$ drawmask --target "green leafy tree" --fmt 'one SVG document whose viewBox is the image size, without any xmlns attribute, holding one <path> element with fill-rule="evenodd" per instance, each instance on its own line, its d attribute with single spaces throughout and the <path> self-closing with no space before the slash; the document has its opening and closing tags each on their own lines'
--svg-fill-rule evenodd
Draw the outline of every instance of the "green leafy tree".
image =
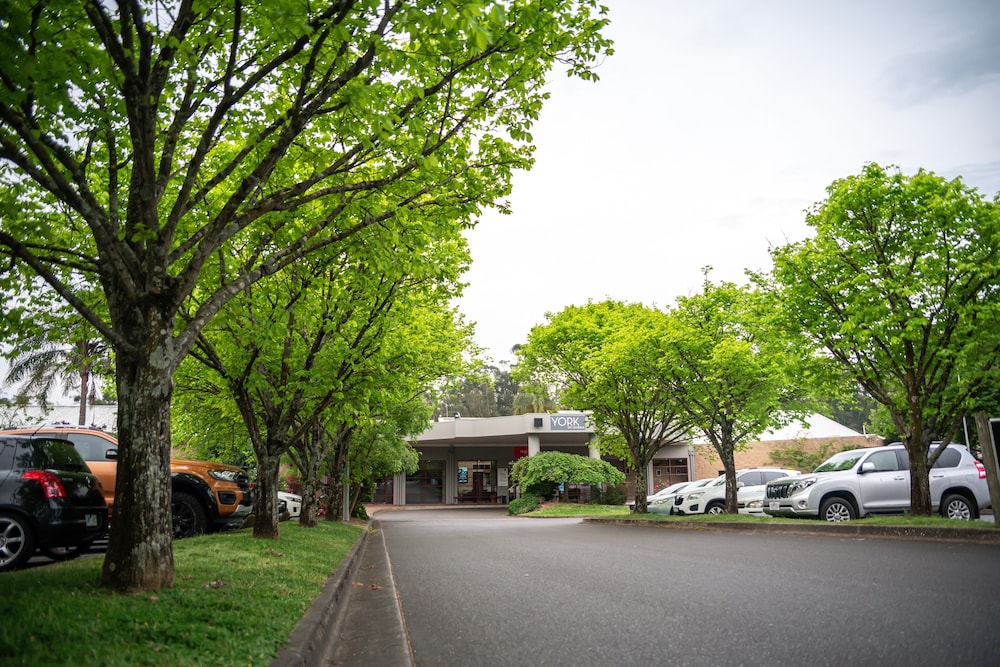
<svg viewBox="0 0 1000 667">
<path fill-rule="evenodd" d="M 394 229 L 467 225 L 510 190 L 511 171 L 531 166 L 531 127 L 545 99 L 544 80 L 558 62 L 572 75 L 593 79 L 592 65 L 612 50 L 600 31 L 608 21 L 594 0 L 502 2 L 306 2 L 299 0 L 248 0 L 222 3 L 85 0 L 67 3 L 4 3 L 0 72 L 0 252 L 12 260 L 0 289 L 35 274 L 86 318 L 113 347 L 117 368 L 120 438 L 116 514 L 101 577 L 105 586 L 136 593 L 172 585 L 174 573 L 169 510 L 170 408 L 174 374 L 208 321 L 249 285 L 372 226 Z M 74 288 L 79 275 L 101 286 L 100 295 L 82 295 Z"/>
<path fill-rule="evenodd" d="M 532 456 L 519 458 L 511 468 L 510 479 L 526 490 L 547 485 L 571 484 L 580 485 L 602 485 L 616 486 L 624 482 L 626 475 L 606 461 L 558 451 L 543 451 Z"/>
<path fill-rule="evenodd" d="M 547 314 L 548 322 L 531 329 L 527 343 L 519 348 L 515 376 L 540 387 L 559 386 L 563 388 L 560 402 L 564 407 L 588 411 L 602 452 L 621 457 L 636 472 L 636 513 L 645 513 L 648 484 L 648 465 L 662 446 L 686 438 L 689 425 L 672 388 L 666 386 L 656 377 L 656 366 L 663 353 L 660 334 L 665 324 L 665 314 L 641 305 L 608 300 L 583 306 L 570 306 L 556 314 Z"/>
<path fill-rule="evenodd" d="M 796 354 L 795 349 L 773 324 L 776 303 L 762 292 L 731 283 L 713 284 L 707 279 L 707 271 L 702 293 L 679 299 L 663 330 L 662 347 L 664 352 L 658 361 L 658 376 L 662 381 L 661 391 L 669 392 L 681 406 L 693 429 L 706 437 L 720 458 L 726 475 L 726 513 L 738 513 L 734 456 L 735 451 L 771 428 L 783 425 L 806 411 L 804 400 L 808 393 L 803 384 L 805 366 Z"/>
<path fill-rule="evenodd" d="M 957 179 L 949 181 L 923 170 L 911 176 L 870 163 L 859 174 L 836 181 L 827 188 L 828 197 L 807 213 L 807 222 L 815 231 L 815 237 L 772 250 L 774 284 L 790 318 L 789 325 L 827 352 L 887 413 L 910 453 L 911 513 L 924 516 L 931 512 L 928 471 L 933 462 L 930 452 L 931 441 L 953 439 L 965 414 L 988 383 L 996 382 L 1000 343 L 1000 208 Z"/>
</svg>

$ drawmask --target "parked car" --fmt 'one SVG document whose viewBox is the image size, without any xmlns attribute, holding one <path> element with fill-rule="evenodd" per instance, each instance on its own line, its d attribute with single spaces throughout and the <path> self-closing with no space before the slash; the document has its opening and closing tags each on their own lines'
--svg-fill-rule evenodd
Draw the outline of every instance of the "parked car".
<svg viewBox="0 0 1000 667">
<path fill-rule="evenodd" d="M 675 500 L 674 513 L 683 515 L 702 514 L 722 514 L 725 510 L 725 476 L 721 475 L 706 486 L 679 494 Z M 802 474 L 799 471 L 781 468 L 751 468 L 736 470 L 736 481 L 738 489 L 738 497 L 745 497 L 759 487 L 761 488 L 771 480 Z"/>
<path fill-rule="evenodd" d="M 299 517 L 301 513 L 302 498 L 298 495 L 287 492 L 279 491 L 277 495 L 280 503 L 284 503 L 285 509 L 281 510 L 279 505 L 279 517 L 287 513 L 289 519 Z"/>
<path fill-rule="evenodd" d="M 792 479 L 781 479 L 769 482 L 766 488 L 764 512 L 773 516 L 820 518 L 829 521 L 846 521 L 874 514 L 901 514 L 910 508 L 910 478 L 908 454 L 902 442 L 883 446 L 850 450 L 836 454 L 819 465 L 811 474 Z M 932 509 L 946 517 L 967 520 L 978 518 L 982 509 L 990 506 L 985 468 L 964 445 L 949 444 L 929 472 L 929 481 Z M 939 444 L 932 444 L 932 450 L 936 450 Z"/>
<path fill-rule="evenodd" d="M 184 538 L 216 529 L 240 527 L 252 510 L 253 496 L 248 475 L 242 468 L 215 462 L 179 459 L 171 459 L 171 508 L 174 538 Z M 105 501 L 113 520 L 117 467 L 118 441 L 113 435 L 99 429 L 68 425 L 50 425 L 2 430 L 0 434 L 15 434 L 37 438 L 57 437 L 70 441 L 95 475 L 101 480 Z"/>
<path fill-rule="evenodd" d="M 675 499 L 679 494 L 691 491 L 695 489 L 700 488 L 714 482 L 717 478 L 706 478 L 706 479 L 691 481 L 680 484 L 673 492 L 659 497 L 653 502 L 648 504 L 647 511 L 652 514 L 674 514 Z"/>
<path fill-rule="evenodd" d="M 10 570 L 24 563 L 39 550 L 57 560 L 73 557 L 84 551 L 95 540 L 106 532 L 108 524 L 108 512 L 99 481 L 69 441 L 53 438 L 34 438 L 0 435 L 0 571 Z"/>
<path fill-rule="evenodd" d="M 763 510 L 765 491 L 766 493 L 766 485 L 760 487 L 756 487 L 741 489 L 738 495 L 738 513 L 766 518 L 770 518 Z"/>
<path fill-rule="evenodd" d="M 685 481 L 672 484 L 652 494 L 646 496 L 647 507 L 654 502 L 667 496 L 673 496 L 676 492 L 678 490 L 692 483 L 691 481 Z M 627 503 L 631 512 L 635 510 L 635 501 Z"/>
</svg>

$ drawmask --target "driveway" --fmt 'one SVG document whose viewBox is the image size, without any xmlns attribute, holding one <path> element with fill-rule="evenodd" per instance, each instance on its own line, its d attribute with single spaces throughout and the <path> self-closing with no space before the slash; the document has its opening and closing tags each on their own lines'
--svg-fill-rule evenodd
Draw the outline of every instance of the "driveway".
<svg viewBox="0 0 1000 667">
<path fill-rule="evenodd" d="M 422 666 L 515 665 L 699 665 L 847 664 L 992 665 L 1000 653 L 1000 635 L 994 632 L 1000 611 L 1000 545 L 818 535 L 753 534 L 581 523 L 579 519 L 536 519 L 508 517 L 503 509 L 410 509 L 377 513 L 415 663 Z"/>
</svg>

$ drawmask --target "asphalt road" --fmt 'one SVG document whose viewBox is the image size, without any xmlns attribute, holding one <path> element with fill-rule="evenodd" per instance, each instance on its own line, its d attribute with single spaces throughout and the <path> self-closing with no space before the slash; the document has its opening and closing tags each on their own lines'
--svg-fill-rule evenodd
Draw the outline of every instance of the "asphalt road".
<svg viewBox="0 0 1000 667">
<path fill-rule="evenodd" d="M 436 509 L 379 513 L 380 520 L 416 665 L 420 667 L 610 665 L 997 665 L 1000 653 L 1000 546 L 937 541 L 785 534 L 753 534 L 589 524 L 573 519 L 508 518 L 504 510 Z"/>
</svg>

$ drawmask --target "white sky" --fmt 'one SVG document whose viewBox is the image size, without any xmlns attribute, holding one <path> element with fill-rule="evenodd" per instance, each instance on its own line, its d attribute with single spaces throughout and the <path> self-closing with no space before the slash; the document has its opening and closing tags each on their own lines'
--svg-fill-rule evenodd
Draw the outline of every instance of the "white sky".
<svg viewBox="0 0 1000 667">
<path fill-rule="evenodd" d="M 790 0 L 603 0 L 610 8 L 616 54 L 599 66 L 597 84 L 556 76 L 551 86 L 552 96 L 533 132 L 537 148 L 535 169 L 515 175 L 511 216 L 490 213 L 468 234 L 473 260 L 460 310 L 476 325 L 476 340 L 496 362 L 512 361 L 511 346 L 525 342 L 530 328 L 545 321 L 545 313 L 608 298 L 664 307 L 700 288 L 703 266 L 712 265 L 711 280 L 745 282 L 744 269 L 770 270 L 768 247 L 802 239 L 808 234 L 803 211 L 826 197 L 825 190 L 834 180 L 859 173 L 866 161 L 898 165 L 907 175 L 924 168 L 950 178 L 958 176 L 990 198 L 1000 191 L 1000 3 L 995 0 L 839 0 L 821 3 Z"/>
</svg>

